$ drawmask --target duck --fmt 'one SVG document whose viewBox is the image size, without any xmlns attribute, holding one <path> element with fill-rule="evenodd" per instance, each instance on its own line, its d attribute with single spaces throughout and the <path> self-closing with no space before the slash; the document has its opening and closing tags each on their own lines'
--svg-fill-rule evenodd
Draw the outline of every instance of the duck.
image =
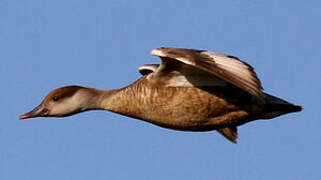
<svg viewBox="0 0 321 180">
<path fill-rule="evenodd" d="M 138 70 L 142 76 L 130 85 L 119 89 L 103 90 L 75 85 L 58 88 L 50 92 L 36 108 L 18 118 L 25 119 L 40 117 L 64 117 L 91 110 L 106 110 L 150 123 L 165 128 L 182 131 L 202 132 L 215 130 L 233 143 L 237 143 L 238 135 L 237 128 L 249 122 L 260 120 L 268 120 L 289 113 L 302 111 L 302 107 L 288 102 L 278 97 L 265 93 L 253 67 L 247 63 L 234 56 L 204 50 L 162 47 L 151 50 L 152 55 L 160 57 L 161 64 L 148 64 L 141 66 Z"/>
</svg>

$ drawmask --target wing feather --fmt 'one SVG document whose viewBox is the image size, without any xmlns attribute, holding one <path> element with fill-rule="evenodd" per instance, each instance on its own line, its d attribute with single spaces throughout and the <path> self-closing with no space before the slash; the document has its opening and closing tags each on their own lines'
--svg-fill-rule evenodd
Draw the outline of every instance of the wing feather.
<svg viewBox="0 0 321 180">
<path fill-rule="evenodd" d="M 155 71 L 156 71 L 157 67 L 158 69 L 159 64 L 147 64 L 140 66 L 138 70 L 139 70 L 140 74 L 145 75 L 147 75 Z"/>
<path fill-rule="evenodd" d="M 159 48 L 152 50 L 151 55 L 159 56 L 162 60 L 161 66 L 157 69 L 155 77 L 158 75 L 164 76 L 164 70 L 168 70 L 165 72 L 179 71 L 182 75 L 186 74 L 187 69 L 192 69 L 196 69 L 207 72 L 202 78 L 210 78 L 210 76 L 217 78 L 226 82 L 232 84 L 249 93 L 263 100 L 264 95 L 262 91 L 261 83 L 253 69 L 250 65 L 242 61 L 236 57 L 218 53 L 207 51 L 190 49 L 168 48 Z M 171 67 L 171 71 L 168 71 L 169 67 Z M 191 77 L 191 74 L 188 76 Z M 188 72 L 192 72 L 191 70 Z"/>
</svg>

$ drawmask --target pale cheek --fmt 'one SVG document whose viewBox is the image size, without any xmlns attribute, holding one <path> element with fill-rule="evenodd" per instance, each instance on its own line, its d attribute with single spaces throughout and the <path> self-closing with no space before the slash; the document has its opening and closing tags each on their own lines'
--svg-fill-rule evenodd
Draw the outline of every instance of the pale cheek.
<svg viewBox="0 0 321 180">
<path fill-rule="evenodd" d="M 65 107 L 62 107 L 58 105 L 59 106 L 54 106 L 54 107 L 50 109 L 50 115 L 62 115 L 66 113 L 67 112 Z"/>
<path fill-rule="evenodd" d="M 78 112 L 82 109 L 83 109 L 84 105 L 86 105 L 87 99 L 82 97 L 87 97 L 79 92 L 77 93 L 71 97 L 61 100 L 63 101 L 55 102 L 51 102 L 48 106 L 49 112 L 50 110 L 49 115 L 54 116 L 65 116 L 73 113 Z"/>
<path fill-rule="evenodd" d="M 73 106 L 59 105 L 57 105 L 53 107 L 50 111 L 50 115 L 58 116 L 62 116 L 67 115 L 75 111 L 75 107 Z"/>
</svg>

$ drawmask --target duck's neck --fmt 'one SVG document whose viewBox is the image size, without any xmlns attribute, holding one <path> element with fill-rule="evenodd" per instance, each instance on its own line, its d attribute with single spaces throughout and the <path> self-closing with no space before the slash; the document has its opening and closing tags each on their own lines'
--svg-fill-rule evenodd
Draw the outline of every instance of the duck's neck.
<svg viewBox="0 0 321 180">
<path fill-rule="evenodd" d="M 90 99 L 88 105 L 89 103 L 90 107 L 89 109 L 93 110 L 94 109 L 106 110 L 113 111 L 115 103 L 117 102 L 117 98 L 115 98 L 115 96 L 119 90 L 106 90 L 90 89 L 91 98 Z"/>
<path fill-rule="evenodd" d="M 146 93 L 146 89 L 140 87 L 140 81 L 138 81 L 129 86 L 124 88 L 111 90 L 102 90 L 92 89 L 91 92 L 92 96 L 91 101 L 93 105 L 91 109 L 97 109 L 106 110 L 125 115 L 130 116 L 136 117 L 141 113 L 142 109 L 143 108 L 140 107 L 145 106 L 141 103 L 145 102 L 143 97 Z"/>
<path fill-rule="evenodd" d="M 123 89 L 109 90 L 97 90 L 99 95 L 97 97 L 99 97 L 95 100 L 96 104 L 94 109 L 98 109 L 111 111 L 116 113 L 138 118 L 141 114 L 141 107 L 145 105 L 139 103 L 141 99 L 137 95 L 138 93 L 134 90 L 131 88 L 121 88 Z"/>
</svg>

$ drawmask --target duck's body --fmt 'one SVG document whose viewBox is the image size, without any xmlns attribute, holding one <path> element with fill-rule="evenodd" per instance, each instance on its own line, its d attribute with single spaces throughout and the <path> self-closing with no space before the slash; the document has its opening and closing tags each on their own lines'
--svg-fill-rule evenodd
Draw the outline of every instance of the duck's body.
<svg viewBox="0 0 321 180">
<path fill-rule="evenodd" d="M 217 130 L 223 135 L 231 141 L 236 142 L 237 136 L 237 131 L 236 127 L 250 121 L 261 119 L 269 119 L 286 113 L 300 111 L 301 107 L 297 106 L 275 97 L 262 92 L 260 82 L 251 67 L 233 56 L 228 56 L 204 51 L 184 49 L 161 48 L 153 51 L 153 54 L 161 57 L 164 62 L 160 65 L 145 65 L 140 68 L 140 72 L 144 75 L 134 83 L 124 88 L 116 90 L 98 90 L 91 88 L 87 88 L 76 86 L 72 86 L 60 88 L 51 92 L 39 106 L 32 111 L 20 117 L 22 119 L 43 116 L 49 116 L 62 117 L 89 110 L 99 109 L 108 110 L 117 113 L 146 121 L 162 127 L 178 130 L 189 131 L 202 131 Z"/>
<path fill-rule="evenodd" d="M 202 89 L 190 87 L 170 87 L 156 86 L 148 81 L 145 76 L 125 88 L 118 90 L 105 102 L 101 106 L 107 110 L 146 121 L 164 127 L 178 130 L 193 131 L 200 131 L 213 130 L 223 125 L 215 120 L 231 114 L 240 118 L 248 116 L 249 113 L 223 98 Z"/>
</svg>

